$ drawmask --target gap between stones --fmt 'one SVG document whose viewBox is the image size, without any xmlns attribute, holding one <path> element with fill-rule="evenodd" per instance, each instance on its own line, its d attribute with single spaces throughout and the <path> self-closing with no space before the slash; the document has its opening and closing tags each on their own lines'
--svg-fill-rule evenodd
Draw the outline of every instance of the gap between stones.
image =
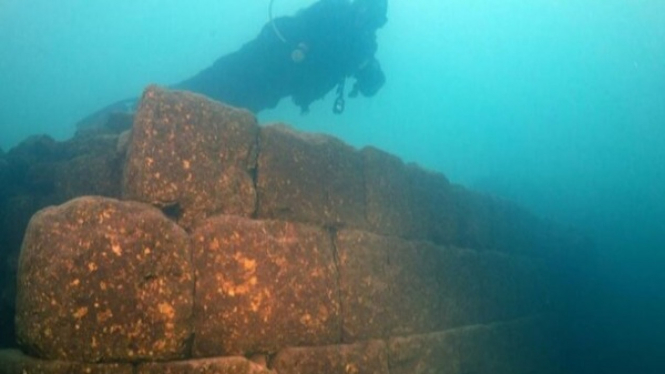
<svg viewBox="0 0 665 374">
<path fill-rule="evenodd" d="M 255 195 L 254 208 L 253 212 L 250 214 L 250 218 L 254 219 L 258 219 L 259 210 L 260 204 L 260 197 L 258 184 L 259 170 L 259 161 L 261 150 L 261 144 L 260 140 L 261 128 L 259 124 L 259 129 L 256 133 L 253 146 L 251 147 L 247 156 L 248 161 L 251 160 L 251 163 L 248 168 L 248 171 L 252 180 Z"/>
<path fill-rule="evenodd" d="M 336 277 L 335 278 L 337 291 L 337 295 L 339 311 L 339 321 L 340 319 L 339 330 L 340 328 L 339 334 L 340 344 L 346 341 L 344 334 L 344 313 L 342 299 L 340 263 L 338 247 L 337 243 L 337 239 L 338 229 L 333 227 L 327 228 L 329 236 L 331 245 Z"/>
</svg>

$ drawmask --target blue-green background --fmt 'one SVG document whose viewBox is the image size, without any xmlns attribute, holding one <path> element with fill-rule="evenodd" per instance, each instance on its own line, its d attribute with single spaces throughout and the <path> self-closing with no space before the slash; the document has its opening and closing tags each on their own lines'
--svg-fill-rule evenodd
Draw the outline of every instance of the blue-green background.
<svg viewBox="0 0 665 374">
<path fill-rule="evenodd" d="M 356 146 L 374 145 L 428 168 L 444 172 L 452 181 L 515 200 L 541 216 L 582 229 L 592 235 L 599 253 L 600 269 L 588 269 L 599 290 L 580 314 L 580 350 L 575 366 L 591 372 L 664 372 L 665 337 L 665 221 L 665 0 L 391 0 L 387 27 L 379 31 L 379 58 L 387 75 L 387 84 L 375 98 L 350 100 L 343 116 L 331 115 L 332 94 L 314 105 L 309 115 L 302 116 L 287 98 L 276 109 L 260 114 L 261 122 L 285 121 L 302 130 L 331 133 Z M 255 36 L 268 18 L 268 0 L 56 0 L 0 0 L 0 147 L 6 151 L 30 134 L 46 133 L 62 140 L 72 135 L 75 121 L 118 99 L 137 96 L 148 83 L 173 83 L 188 77 Z M 275 15 L 291 14 L 313 0 L 275 0 Z"/>
</svg>

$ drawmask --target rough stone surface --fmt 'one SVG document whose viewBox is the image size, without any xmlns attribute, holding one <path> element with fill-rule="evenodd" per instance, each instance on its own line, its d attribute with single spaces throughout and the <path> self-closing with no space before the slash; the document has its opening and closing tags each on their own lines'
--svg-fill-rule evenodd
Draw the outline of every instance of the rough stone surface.
<svg viewBox="0 0 665 374">
<path fill-rule="evenodd" d="M 482 326 L 464 328 L 458 337 L 458 359 L 464 372 L 507 374 L 536 373 L 562 373 L 557 364 L 560 347 L 555 337 L 556 332 L 552 330 L 547 319 L 531 317 L 522 319 Z"/>
<path fill-rule="evenodd" d="M 441 174 L 426 171 L 414 165 L 405 165 L 399 158 L 371 147 L 362 150 L 365 171 L 367 202 L 367 217 L 370 231 L 409 239 L 428 240 L 438 244 L 455 244 L 457 240 L 457 213 L 452 194 L 452 188 L 446 178 Z"/>
<path fill-rule="evenodd" d="M 543 257 L 547 255 L 546 248 L 548 241 L 541 236 L 557 231 L 552 229 L 528 212 L 511 202 L 468 190 L 460 186 L 454 186 L 452 190 L 454 206 L 457 211 L 457 219 L 458 233 L 456 243 L 461 246 L 481 250 L 492 250 L 506 253 L 526 255 L 533 257 Z"/>
<path fill-rule="evenodd" d="M 29 138 L 11 150 L 0 159 L 0 347 L 15 346 L 14 329 L 14 299 L 16 284 L 16 272 L 17 260 L 22 240 L 30 217 L 38 210 L 49 205 L 59 204 L 70 198 L 86 194 L 114 196 L 120 196 L 120 179 L 123 154 L 116 152 L 115 147 L 116 137 L 111 134 L 88 134 L 84 136 L 77 136 L 64 142 L 58 142 L 46 136 L 36 136 Z"/>
<path fill-rule="evenodd" d="M 257 181 L 259 196 L 259 217 L 313 223 L 329 226 L 342 226 L 365 227 L 365 194 L 363 170 L 363 160 L 359 152 L 335 138 L 326 135 L 298 133 L 284 125 L 274 125 L 262 129 L 260 139 L 259 171 Z"/>
<path fill-rule="evenodd" d="M 467 326 L 452 330 L 405 337 L 396 337 L 388 340 L 388 352 L 390 374 L 423 374 L 427 373 L 446 374 L 479 373 L 504 374 L 563 373 L 556 365 L 560 347 L 553 340 L 543 336 L 552 332 L 546 318 L 529 318 L 509 322 L 484 325 Z"/>
<path fill-rule="evenodd" d="M 256 194 L 253 178 L 256 167 L 256 157 L 259 128 L 254 117 L 248 112 L 223 105 L 196 94 L 174 91 L 167 91 L 153 86 L 146 89 L 136 116 L 126 163 L 123 185 L 123 195 L 126 199 L 137 200 L 167 209 L 184 226 L 190 228 L 198 220 L 214 214 L 221 213 L 250 216 L 256 212 Z"/>
<path fill-rule="evenodd" d="M 123 159 L 114 154 L 105 154 L 98 156 L 88 155 L 80 156 L 60 165 L 57 170 L 57 175 L 55 179 L 55 187 L 59 202 L 86 195 L 98 195 L 108 197 L 120 198 L 121 192 L 121 179 L 122 169 L 120 166 Z"/>
<path fill-rule="evenodd" d="M 458 326 L 512 319 L 544 311 L 548 306 L 551 285 L 544 265 L 533 259 L 490 251 L 480 252 L 452 247 L 436 246 L 428 242 L 411 241 L 354 230 L 340 230 L 337 235 L 336 246 L 339 254 L 340 287 L 343 316 L 343 341 L 350 342 L 367 339 L 406 335 L 449 329 Z"/>
<path fill-rule="evenodd" d="M 412 196 L 412 204 L 418 208 L 426 222 L 425 225 L 426 231 L 422 240 L 426 240 L 441 245 L 457 245 L 458 225 L 458 218 L 455 206 L 453 191 L 453 187 L 443 174 L 426 170 L 410 163 L 406 170 Z"/>
<path fill-rule="evenodd" d="M 453 374 L 464 373 L 461 369 L 462 364 L 459 357 L 459 335 L 464 335 L 465 327 L 451 331 L 440 332 L 392 338 L 387 341 L 389 364 L 392 374 L 423 374 L 427 373 L 446 374 Z"/>
<path fill-rule="evenodd" d="M 258 221 L 232 216 L 217 216 L 209 219 L 192 233 L 197 283 L 196 291 L 194 356 L 243 355 L 257 353 L 273 353 L 286 346 L 331 344 L 340 341 L 341 324 L 336 269 L 331 239 L 327 232 L 314 226 L 278 221 Z"/>
<path fill-rule="evenodd" d="M 139 365 L 136 370 L 135 374 L 276 374 L 276 373 L 243 357 L 221 357 L 223 358 L 200 359 L 174 362 L 156 363 L 148 363 Z"/>
<path fill-rule="evenodd" d="M 105 364 L 90 364 L 74 362 L 41 360 L 28 356 L 17 350 L 0 350 L 0 374 L 134 374 L 132 365 L 115 363 Z"/>
<path fill-rule="evenodd" d="M 426 217 L 420 209 L 412 203 L 413 195 L 404 163 L 397 157 L 374 148 L 369 147 L 362 150 L 362 154 L 364 159 L 367 201 L 367 217 L 370 231 L 382 234 L 391 235 L 403 238 L 423 238 L 427 236 L 427 224 Z"/>
<path fill-rule="evenodd" d="M 446 316 L 441 314 L 442 302 L 437 274 L 437 266 L 440 261 L 437 248 L 423 243 L 414 243 L 391 237 L 381 236 L 361 231 L 341 230 L 337 236 L 336 244 L 339 253 L 340 271 L 340 288 L 343 316 L 344 342 L 351 342 L 368 339 L 410 334 L 437 330 L 445 323 Z"/>
<path fill-rule="evenodd" d="M 376 340 L 348 345 L 340 345 L 317 347 L 310 347 L 288 348 L 279 352 L 271 362 L 271 367 L 281 374 L 389 374 L 387 351 L 385 342 Z"/>
<path fill-rule="evenodd" d="M 185 232 L 163 216 L 158 210 L 140 203 L 126 202 L 97 197 L 86 197 L 73 200 L 64 205 L 43 210 L 33 217 L 27 231 L 19 262 L 16 328 L 20 344 L 31 353 L 44 358 L 89 362 L 106 361 L 130 361 L 150 359 L 169 359 L 183 357 L 191 331 L 189 320 L 192 309 L 194 281 L 190 258 L 189 240 Z"/>
<path fill-rule="evenodd" d="M 543 261 L 533 258 L 493 251 L 479 252 L 479 265 L 476 272 L 473 276 L 481 282 L 481 297 L 475 308 L 481 315 L 478 321 L 485 322 L 491 322 L 514 319 L 545 312 L 552 306 L 553 288 L 553 283 L 547 267 Z"/>
<path fill-rule="evenodd" d="M 21 245 L 27 225 L 33 213 L 52 202 L 52 198 L 28 194 L 16 194 L 3 200 L 0 204 L 0 347 L 14 347 L 16 343 L 14 323 L 18 259 Z"/>
<path fill-rule="evenodd" d="M 0 347 L 12 341 L 18 251 L 28 219 L 38 209 L 84 194 L 119 196 L 151 204 L 86 197 L 36 214 L 28 231 L 20 264 L 17 323 L 24 352 L 56 361 L 41 361 L 12 352 L 0 352 L 0 373 L 213 373 L 325 373 L 428 373 L 437 374 L 556 373 L 556 350 L 547 348 L 555 334 L 540 320 L 521 318 L 559 307 L 577 286 L 567 275 L 584 273 L 589 245 L 580 236 L 543 222 L 513 204 L 450 184 L 442 174 L 429 172 L 371 147 L 358 151 L 329 136 L 299 133 L 282 125 L 259 128 L 253 116 L 193 94 L 148 88 L 135 120 L 129 114 L 107 119 L 97 127 L 82 129 L 69 141 L 59 143 L 46 136 L 33 137 L 4 154 L 0 152 Z M 240 357 L 176 361 L 220 355 L 244 355 Z M 134 365 L 96 363 L 117 361 Z M 134 129 L 118 135 L 134 122 Z M 549 273 L 555 263 L 558 273 Z"/>
</svg>

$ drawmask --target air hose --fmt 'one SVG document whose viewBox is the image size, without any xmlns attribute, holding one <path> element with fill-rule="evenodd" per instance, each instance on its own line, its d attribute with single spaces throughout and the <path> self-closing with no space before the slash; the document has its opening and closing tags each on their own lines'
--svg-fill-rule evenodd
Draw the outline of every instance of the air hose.
<svg viewBox="0 0 665 374">
<path fill-rule="evenodd" d="M 274 0 L 270 0 L 268 12 L 269 18 L 270 23 L 276 35 L 283 43 L 288 44 L 288 43 L 286 39 L 280 31 L 274 21 L 273 12 L 272 13 L 273 8 Z"/>
</svg>

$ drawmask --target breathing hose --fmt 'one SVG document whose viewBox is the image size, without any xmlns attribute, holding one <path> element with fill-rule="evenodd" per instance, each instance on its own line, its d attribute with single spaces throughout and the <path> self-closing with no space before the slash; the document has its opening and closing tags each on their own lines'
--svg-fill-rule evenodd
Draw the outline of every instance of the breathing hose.
<svg viewBox="0 0 665 374">
<path fill-rule="evenodd" d="M 274 21 L 273 12 L 272 13 L 273 8 L 274 0 L 270 0 L 268 11 L 269 19 L 271 25 L 276 35 L 283 43 L 288 44 L 287 40 L 286 39 L 282 34 L 276 25 Z"/>
</svg>

